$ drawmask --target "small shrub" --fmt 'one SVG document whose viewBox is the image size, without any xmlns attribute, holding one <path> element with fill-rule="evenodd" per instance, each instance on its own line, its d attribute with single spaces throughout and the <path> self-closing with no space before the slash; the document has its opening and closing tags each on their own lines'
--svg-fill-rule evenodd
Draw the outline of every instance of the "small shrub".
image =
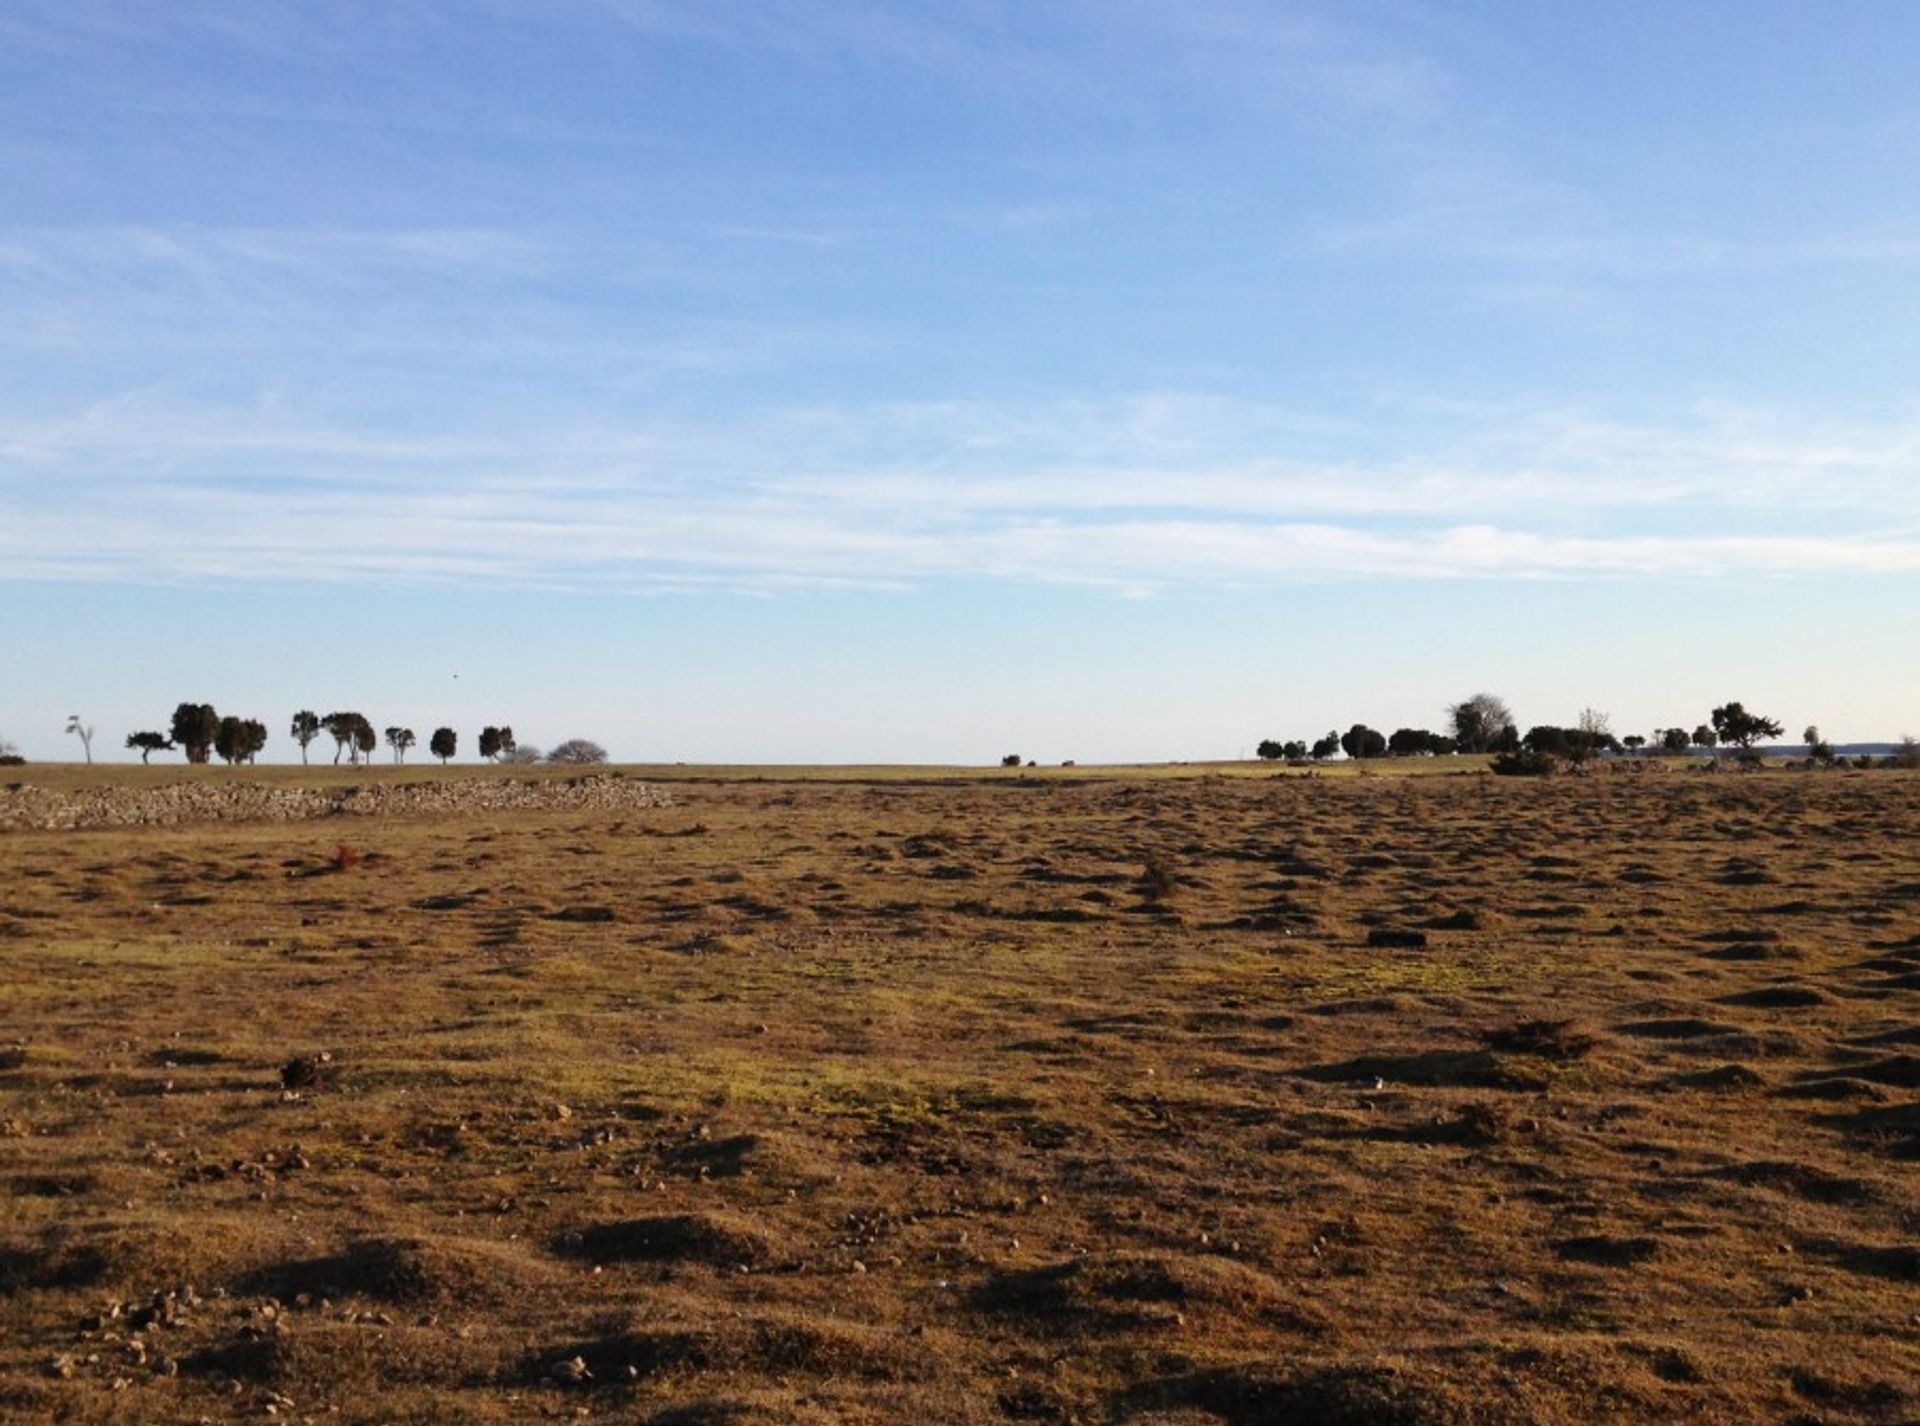
<svg viewBox="0 0 1920 1426">
<path fill-rule="evenodd" d="M 1021 767 L 1023 760 L 1020 754 L 1014 753 L 1003 756 L 1000 765 L 1005 768 L 1016 768 Z"/>
<path fill-rule="evenodd" d="M 1171 861 L 1158 853 L 1147 855 L 1137 884 L 1143 897 L 1149 903 L 1158 904 L 1171 896 L 1177 886 L 1177 876 Z"/>
<path fill-rule="evenodd" d="M 1496 755 L 1490 765 L 1491 772 L 1501 776 L 1544 776 L 1553 774 L 1559 770 L 1560 760 L 1550 753 L 1539 749 L 1522 746 Z"/>
</svg>

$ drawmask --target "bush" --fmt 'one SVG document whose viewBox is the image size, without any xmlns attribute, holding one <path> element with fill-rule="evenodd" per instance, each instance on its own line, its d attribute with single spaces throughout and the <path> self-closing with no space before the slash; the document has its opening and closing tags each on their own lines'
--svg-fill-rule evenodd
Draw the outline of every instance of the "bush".
<svg viewBox="0 0 1920 1426">
<path fill-rule="evenodd" d="M 564 741 L 549 752 L 546 759 L 549 763 L 570 764 L 604 764 L 609 760 L 605 748 L 590 740 L 576 738 Z"/>
<path fill-rule="evenodd" d="M 1014 753 L 1003 756 L 999 765 L 1005 768 L 1017 768 L 1021 766 L 1023 761 L 1021 755 Z"/>
<path fill-rule="evenodd" d="M 1137 884 L 1144 900 L 1151 904 L 1159 904 L 1172 895 L 1178 884 L 1178 877 L 1172 862 L 1167 858 L 1157 853 L 1147 855 Z"/>
<path fill-rule="evenodd" d="M 1490 765 L 1491 771 L 1499 776 L 1544 776 L 1553 774 L 1559 770 L 1561 760 L 1550 753 L 1536 748 L 1522 747 L 1495 755 Z"/>
</svg>

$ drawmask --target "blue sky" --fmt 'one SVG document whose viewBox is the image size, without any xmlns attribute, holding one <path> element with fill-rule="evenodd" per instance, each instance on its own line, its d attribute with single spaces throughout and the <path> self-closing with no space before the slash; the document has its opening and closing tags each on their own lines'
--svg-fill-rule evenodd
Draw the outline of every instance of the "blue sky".
<svg viewBox="0 0 1920 1426">
<path fill-rule="evenodd" d="M 1197 759 L 1351 723 L 1437 725 L 1448 701 L 1491 687 L 1528 723 L 1604 708 L 1621 731 L 1699 720 L 1728 697 L 1847 739 L 1920 731 L 1920 440 L 1920 98 L 1910 81 L 1920 10 L 1887 4 L 939 3 L 485 0 L 302 4 L 6 0 L 0 28 L 0 733 L 35 758 L 74 754 L 60 727 L 78 710 L 114 745 L 191 697 L 283 727 L 294 708 L 361 707 L 379 724 L 511 722 L 527 742 L 591 735 L 631 760 Z"/>
</svg>

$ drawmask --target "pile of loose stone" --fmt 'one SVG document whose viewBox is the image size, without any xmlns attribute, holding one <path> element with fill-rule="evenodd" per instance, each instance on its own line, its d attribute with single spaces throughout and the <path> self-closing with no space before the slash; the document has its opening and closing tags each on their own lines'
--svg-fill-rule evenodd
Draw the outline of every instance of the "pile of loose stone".
<svg viewBox="0 0 1920 1426">
<path fill-rule="evenodd" d="M 152 788 L 110 787 L 63 791 L 21 783 L 0 786 L 0 830 L 55 830 L 168 825 L 213 821 L 295 821 L 344 815 L 433 815 L 501 811 L 622 811 L 670 805 L 670 796 L 658 787 L 616 774 L 594 774 L 564 779 L 506 779 L 402 782 L 323 789 L 280 787 L 254 782 L 192 782 Z"/>
</svg>

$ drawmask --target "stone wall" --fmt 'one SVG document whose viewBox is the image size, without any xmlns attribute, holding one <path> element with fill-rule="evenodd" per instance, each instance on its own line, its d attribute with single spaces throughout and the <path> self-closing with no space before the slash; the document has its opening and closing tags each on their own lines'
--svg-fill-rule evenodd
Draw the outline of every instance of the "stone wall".
<svg viewBox="0 0 1920 1426">
<path fill-rule="evenodd" d="M 252 781 L 178 783 L 153 788 L 105 787 L 63 791 L 22 783 L 0 786 L 0 831 L 160 826 L 219 821 L 289 822 L 337 816 L 409 815 L 428 816 L 505 811 L 622 811 L 671 805 L 671 797 L 658 787 L 613 773 L 560 779 L 424 780 L 321 789 L 279 786 Z"/>
</svg>

